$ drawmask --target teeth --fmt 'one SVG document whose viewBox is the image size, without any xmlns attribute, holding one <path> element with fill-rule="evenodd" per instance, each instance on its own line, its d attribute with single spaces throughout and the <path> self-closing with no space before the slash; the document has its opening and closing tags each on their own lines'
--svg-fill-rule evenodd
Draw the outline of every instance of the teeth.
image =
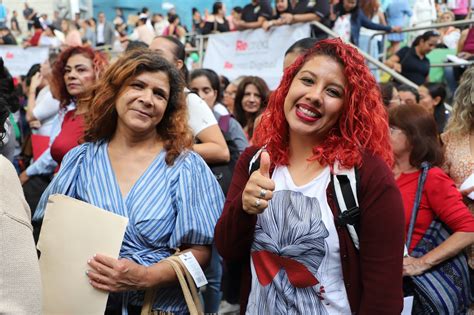
<svg viewBox="0 0 474 315">
<path fill-rule="evenodd" d="M 307 109 L 299 107 L 301 108 L 298 109 L 306 115 L 310 117 L 317 117 L 317 114 Z"/>
</svg>

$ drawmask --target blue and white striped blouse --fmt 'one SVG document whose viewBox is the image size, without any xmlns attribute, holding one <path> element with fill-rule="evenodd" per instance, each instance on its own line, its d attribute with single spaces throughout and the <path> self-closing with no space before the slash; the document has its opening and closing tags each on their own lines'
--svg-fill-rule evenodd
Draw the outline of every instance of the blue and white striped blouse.
<svg viewBox="0 0 474 315">
<path fill-rule="evenodd" d="M 131 189 L 127 196 L 123 198 L 114 174 L 108 154 L 108 142 L 86 143 L 73 149 L 65 156 L 59 172 L 43 194 L 32 221 L 37 221 L 42 219 L 49 194 L 64 194 L 89 203 L 130 219 L 126 230 L 119 257 L 127 258 L 146 266 L 153 264 L 171 255 L 174 248 L 178 248 L 183 244 L 212 244 L 214 228 L 223 207 L 224 196 L 214 176 L 200 156 L 193 152 L 184 153 L 176 159 L 173 166 L 168 166 L 165 162 L 165 150 L 161 151 Z M 157 293 L 154 309 L 179 313 L 188 311 L 180 287 L 163 289 Z M 127 292 L 128 300 L 131 305 L 141 305 L 143 301 L 143 292 Z"/>
</svg>

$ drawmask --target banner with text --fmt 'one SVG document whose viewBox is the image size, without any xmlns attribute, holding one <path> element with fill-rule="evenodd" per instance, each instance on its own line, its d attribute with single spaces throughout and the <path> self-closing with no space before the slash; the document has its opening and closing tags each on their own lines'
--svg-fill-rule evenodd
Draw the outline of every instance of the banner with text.
<svg viewBox="0 0 474 315">
<path fill-rule="evenodd" d="M 271 89 L 275 89 L 278 85 L 282 76 L 284 53 L 295 41 L 310 36 L 310 24 L 295 24 L 297 25 L 275 27 L 266 32 L 262 29 L 233 32 L 218 34 L 209 36 L 209 39 L 203 63 L 203 68 L 209 68 L 224 76 L 232 80 L 240 76 L 252 75 L 262 77 Z"/>
<path fill-rule="evenodd" d="M 0 46 L 0 57 L 2 57 L 4 61 L 4 64 L 12 76 L 26 75 L 31 66 L 38 63 L 40 64 L 44 62 L 48 57 L 49 53 L 49 47 L 34 47 L 24 48 L 20 46 L 12 46 L 8 45 L 6 46 Z"/>
</svg>

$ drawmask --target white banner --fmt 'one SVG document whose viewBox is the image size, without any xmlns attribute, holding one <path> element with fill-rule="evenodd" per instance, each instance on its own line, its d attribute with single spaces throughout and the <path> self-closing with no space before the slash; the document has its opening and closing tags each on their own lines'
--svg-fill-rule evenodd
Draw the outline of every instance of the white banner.
<svg viewBox="0 0 474 315">
<path fill-rule="evenodd" d="M 30 47 L 25 49 L 20 46 L 9 46 L 0 46 L 0 55 L 3 59 L 6 67 L 12 76 L 26 75 L 31 66 L 38 63 L 40 64 L 44 62 L 48 57 L 49 53 L 49 47 Z"/>
<path fill-rule="evenodd" d="M 224 76 L 232 80 L 240 76 L 254 75 L 263 78 L 272 90 L 278 86 L 283 72 L 283 61 L 285 51 L 297 40 L 310 36 L 310 24 L 295 24 L 297 25 L 274 27 L 267 32 L 262 29 L 233 32 L 211 35 L 209 39 L 203 63 L 203 68 L 209 68 Z"/>
</svg>

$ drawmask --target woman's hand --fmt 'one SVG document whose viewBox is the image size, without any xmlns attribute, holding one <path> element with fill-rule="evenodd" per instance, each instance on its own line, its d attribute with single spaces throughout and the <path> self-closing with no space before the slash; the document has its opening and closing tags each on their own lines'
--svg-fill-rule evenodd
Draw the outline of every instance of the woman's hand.
<svg viewBox="0 0 474 315">
<path fill-rule="evenodd" d="M 275 187 L 275 183 L 271 179 L 269 174 L 270 166 L 270 158 L 268 152 L 265 151 L 261 153 L 260 160 L 260 169 L 252 173 L 246 185 L 242 194 L 242 200 L 243 210 L 249 214 L 258 214 L 263 212 L 268 206 L 268 201 L 272 198 Z"/>
<path fill-rule="evenodd" d="M 26 171 L 23 171 L 19 176 L 19 177 L 21 184 L 22 185 L 23 185 L 29 180 L 29 176 L 26 173 Z"/>
<path fill-rule="evenodd" d="M 109 292 L 117 292 L 135 290 L 139 290 L 147 287 L 146 282 L 148 270 L 147 267 L 138 264 L 128 259 L 117 259 L 98 254 L 88 261 L 88 265 L 92 268 L 86 272 L 92 286 L 98 289 Z"/>
<path fill-rule="evenodd" d="M 466 189 L 460 190 L 460 192 L 463 196 L 464 197 L 468 197 L 469 194 L 473 192 L 474 192 L 474 186 L 470 187 Z"/>
<path fill-rule="evenodd" d="M 262 28 L 266 31 L 268 31 L 271 27 L 273 25 L 272 21 L 269 21 L 265 20 L 262 25 Z"/>
<path fill-rule="evenodd" d="M 29 124 L 30 128 L 33 129 L 39 129 L 41 126 L 42 125 L 40 121 L 35 119 L 35 120 L 30 121 Z"/>
<path fill-rule="evenodd" d="M 289 13 L 282 13 L 280 19 L 283 25 L 284 24 L 288 24 L 288 25 L 292 23 L 294 19 L 294 18 L 293 14 Z"/>
<path fill-rule="evenodd" d="M 401 64 L 399 63 L 394 63 L 392 68 L 394 68 L 392 69 L 399 73 L 401 73 L 402 69 Z"/>
<path fill-rule="evenodd" d="M 29 94 L 36 93 L 36 90 L 39 86 L 40 85 L 43 78 L 40 72 L 38 72 L 31 78 L 31 82 L 29 88 Z"/>
<path fill-rule="evenodd" d="M 408 256 L 403 259 L 403 276 L 414 276 L 423 274 L 425 271 L 429 270 L 432 266 L 432 265 L 426 262 L 423 258 L 424 257 L 418 258 L 416 258 Z"/>
</svg>

